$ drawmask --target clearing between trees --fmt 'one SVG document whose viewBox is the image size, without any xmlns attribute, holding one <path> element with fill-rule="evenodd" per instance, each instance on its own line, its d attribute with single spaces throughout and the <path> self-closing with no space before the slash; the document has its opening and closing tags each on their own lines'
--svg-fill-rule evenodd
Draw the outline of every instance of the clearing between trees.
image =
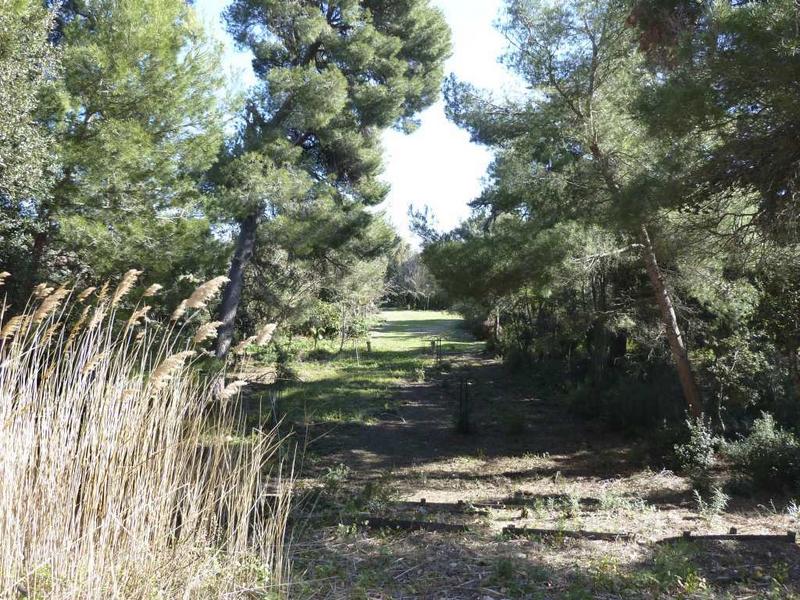
<svg viewBox="0 0 800 600">
<path fill-rule="evenodd" d="M 796 529 L 800 497 L 800 0 L 480 0 L 360 0 L 0 0 L 0 398 L 0 599 L 344 598 L 793 597 L 799 585 Z M 293 552 L 284 545 L 290 520 Z"/>
<path fill-rule="evenodd" d="M 788 498 L 696 497 L 688 480 L 658 466 L 652 444 L 635 443 L 569 416 L 563 403 L 531 393 L 530 375 L 511 376 L 499 361 L 489 357 L 461 328 L 461 319 L 449 313 L 386 311 L 371 335 L 371 351 L 336 353 L 318 350 L 300 364 L 297 382 L 272 397 L 305 446 L 298 507 L 293 519 L 293 587 L 292 598 L 481 598 L 759 597 L 792 598 L 800 588 L 800 554 L 786 533 L 796 527 L 796 514 L 786 510 Z M 469 433 L 458 433 L 459 402 L 465 383 L 469 386 Z M 772 535 L 776 537 L 701 540 L 667 539 L 684 535 L 729 534 L 733 529 L 738 534 Z"/>
</svg>

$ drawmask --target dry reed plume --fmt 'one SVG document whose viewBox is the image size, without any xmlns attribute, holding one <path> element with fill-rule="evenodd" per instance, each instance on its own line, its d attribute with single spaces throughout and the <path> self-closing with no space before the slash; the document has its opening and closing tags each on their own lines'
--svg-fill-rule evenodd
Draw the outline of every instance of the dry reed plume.
<svg viewBox="0 0 800 600">
<path fill-rule="evenodd" d="M 281 442 L 275 431 L 253 432 L 232 445 L 238 427 L 228 400 L 237 395 L 244 382 L 232 382 L 216 400 L 210 383 L 199 376 L 193 366 L 192 334 L 174 325 L 161 331 L 144 320 L 145 308 L 135 307 L 119 320 L 116 314 L 140 274 L 131 270 L 109 298 L 108 285 L 102 287 L 89 309 L 76 303 L 92 294 L 80 293 L 73 303 L 66 288 L 39 287 L 24 314 L 12 316 L 0 310 L 0 427 L 0 598 L 204 598 L 271 597 L 281 584 L 285 568 L 283 545 L 291 478 L 285 479 Z M 195 299 L 203 305 L 214 287 L 208 285 Z M 196 333 L 204 339 L 217 324 L 209 324 Z"/>
</svg>

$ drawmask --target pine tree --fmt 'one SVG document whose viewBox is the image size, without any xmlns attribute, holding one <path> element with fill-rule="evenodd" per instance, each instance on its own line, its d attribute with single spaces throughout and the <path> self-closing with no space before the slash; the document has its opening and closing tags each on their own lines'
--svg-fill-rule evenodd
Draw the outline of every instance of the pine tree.
<svg viewBox="0 0 800 600">
<path fill-rule="evenodd" d="M 701 160 L 685 165 L 683 194 L 687 205 L 696 210 L 707 210 L 713 198 L 739 190 L 755 191 L 758 196 L 755 224 L 779 243 L 797 243 L 800 239 L 800 195 L 797 184 L 800 173 L 800 108 L 798 84 L 800 80 L 800 7 L 795 0 L 778 0 L 730 2 L 640 0 L 634 3 L 631 22 L 637 28 L 640 46 L 647 55 L 649 68 L 658 75 L 660 84 L 642 89 L 639 98 L 640 109 L 649 127 L 648 133 L 686 151 L 696 139 L 692 133 L 701 130 L 708 133 Z"/>
<path fill-rule="evenodd" d="M 382 164 L 379 136 L 382 129 L 393 126 L 413 130 L 415 114 L 435 101 L 439 93 L 444 61 L 450 52 L 449 31 L 441 13 L 429 6 L 428 0 L 342 0 L 338 2 L 263 0 L 236 0 L 227 11 L 228 26 L 238 43 L 253 51 L 255 71 L 262 83 L 247 102 L 245 123 L 238 143 L 231 153 L 230 164 L 221 169 L 230 214 L 240 229 L 222 302 L 217 354 L 224 357 L 230 346 L 245 281 L 245 272 L 252 259 L 262 224 L 287 210 L 314 212 L 319 201 L 343 214 L 345 223 L 332 234 L 340 243 L 370 221 L 363 208 L 381 203 L 388 189 L 378 178 Z M 260 183 L 258 194 L 240 184 L 245 180 L 224 174 L 242 170 L 236 163 L 248 164 L 249 179 Z"/>
<path fill-rule="evenodd" d="M 470 130 L 476 140 L 502 148 L 493 170 L 497 185 L 476 203 L 496 215 L 508 212 L 526 215 L 544 225 L 572 220 L 588 225 L 598 225 L 625 235 L 628 246 L 639 250 L 655 298 L 689 411 L 699 416 L 702 404 L 671 292 L 658 260 L 656 234 L 667 228 L 659 209 L 676 201 L 668 196 L 671 177 L 669 167 L 679 162 L 679 156 L 666 161 L 670 151 L 656 140 L 649 139 L 633 110 L 632 101 L 648 75 L 629 23 L 630 7 L 622 0 L 576 0 L 560 3 L 532 0 L 508 0 L 504 31 L 513 48 L 506 60 L 534 91 L 528 98 L 500 105 L 467 86 L 451 80 L 448 91 L 450 117 Z"/>
<path fill-rule="evenodd" d="M 60 164 L 50 195 L 37 197 L 36 216 L 40 228 L 31 250 L 35 272 L 42 265 L 52 277 L 54 268 L 98 278 L 118 273 L 133 266 L 153 271 L 152 277 L 174 275 L 202 249 L 200 244 L 215 248 L 207 222 L 198 217 L 198 181 L 217 156 L 223 140 L 219 94 L 222 84 L 217 48 L 208 42 L 192 7 L 182 0 L 72 0 L 52 3 L 57 19 L 52 37 L 63 58 L 63 73 L 44 108 L 54 140 Z"/>
</svg>

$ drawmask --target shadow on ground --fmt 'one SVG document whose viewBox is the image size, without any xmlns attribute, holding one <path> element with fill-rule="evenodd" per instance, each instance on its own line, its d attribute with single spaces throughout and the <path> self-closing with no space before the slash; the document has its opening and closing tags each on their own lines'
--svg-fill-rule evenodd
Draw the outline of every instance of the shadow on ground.
<svg viewBox="0 0 800 600">
<path fill-rule="evenodd" d="M 393 401 L 390 409 L 380 408 L 374 413 L 379 420 L 373 423 L 317 423 L 296 429 L 313 442 L 308 448 L 314 453 L 326 457 L 326 462 L 337 461 L 346 463 L 355 471 L 371 477 L 380 472 L 427 463 L 438 463 L 461 456 L 516 457 L 526 454 L 548 454 L 556 465 L 536 469 L 482 474 L 448 472 L 442 475 L 475 479 L 503 476 L 511 479 L 545 475 L 612 477 L 628 474 L 642 465 L 631 465 L 629 444 L 621 438 L 612 436 L 597 440 L 587 433 L 581 422 L 564 414 L 560 409 L 524 393 L 512 395 L 502 381 L 510 377 L 497 361 L 462 355 L 447 373 L 438 372 L 434 381 L 408 385 L 391 391 Z M 467 379 L 474 383 L 471 390 L 473 433 L 468 435 L 459 434 L 455 428 L 459 399 L 459 382 Z M 326 389 L 337 388 L 356 401 L 367 380 L 350 379 L 345 387 L 336 381 L 321 381 L 314 384 Z M 505 390 L 502 396 L 496 396 L 496 389 Z"/>
<path fill-rule="evenodd" d="M 654 543 L 687 529 L 697 532 L 727 531 L 729 526 L 775 533 L 787 522 L 784 516 L 760 513 L 762 498 L 735 498 L 724 518 L 700 515 L 688 482 L 672 473 L 648 470 L 641 451 L 626 438 L 601 431 L 568 414 L 560 403 L 531 394 L 530 374 L 512 377 L 499 361 L 475 352 L 474 344 L 459 334 L 435 364 L 426 340 L 436 326 L 444 336 L 453 334 L 451 321 L 414 319 L 391 323 L 374 341 L 393 344 L 364 357 L 317 355 L 313 379 L 297 385 L 278 402 L 286 426 L 306 450 L 303 473 L 306 495 L 295 516 L 296 598 L 442 599 L 563 598 L 791 598 L 800 588 L 800 559 L 797 546 L 783 542 L 702 542 Z M 444 532 L 376 530 L 366 525 L 369 516 L 467 526 Z M 461 384 L 470 381 L 472 435 L 458 434 L 455 428 Z M 572 539 L 557 532 L 584 530 L 635 533 L 634 541 Z M 554 530 L 554 536 L 511 538 L 501 532 L 509 524 Z M 312 405 L 318 410 L 302 421 L 297 406 Z M 263 387 L 249 401 L 270 392 Z M 425 507 L 417 506 L 419 498 L 427 498 Z M 419 374 L 424 381 L 410 383 Z"/>
<path fill-rule="evenodd" d="M 400 532 L 384 530 L 377 536 L 357 527 L 338 529 L 319 539 L 312 552 L 298 551 L 304 570 L 298 580 L 297 598 L 364 598 L 476 600 L 510 598 L 541 599 L 582 598 L 793 598 L 800 590 L 800 558 L 797 547 L 784 543 L 683 543 L 643 548 L 634 544 L 620 543 L 611 549 L 611 557 L 593 558 L 592 542 L 564 540 L 514 539 L 438 535 L 427 532 Z M 613 558 L 614 551 L 623 557 L 632 553 L 638 558 L 629 565 Z M 382 552 L 374 551 L 377 539 Z"/>
</svg>

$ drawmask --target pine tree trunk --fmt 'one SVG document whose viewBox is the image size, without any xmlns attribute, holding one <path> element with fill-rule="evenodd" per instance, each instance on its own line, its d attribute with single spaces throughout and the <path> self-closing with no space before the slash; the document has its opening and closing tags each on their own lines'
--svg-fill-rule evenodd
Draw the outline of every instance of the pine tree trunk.
<svg viewBox="0 0 800 600">
<path fill-rule="evenodd" d="M 598 318 L 594 322 L 588 335 L 589 341 L 591 365 L 591 381 L 594 386 L 599 387 L 603 384 L 606 376 L 606 369 L 609 361 L 610 333 L 604 318 Z"/>
<path fill-rule="evenodd" d="M 37 232 L 34 237 L 30 255 L 30 261 L 28 271 L 21 279 L 20 293 L 19 297 L 22 302 L 26 302 L 33 292 L 34 288 L 37 283 L 44 259 L 45 253 L 50 243 L 51 233 L 54 227 L 51 220 L 50 212 L 44 205 L 41 209 L 42 213 L 39 220 L 43 223 L 43 229 Z M 20 276 L 23 274 L 16 274 L 15 275 Z"/>
<path fill-rule="evenodd" d="M 642 252 L 648 276 L 652 285 L 661 314 L 672 355 L 676 365 L 682 389 L 690 414 L 694 417 L 700 417 L 702 413 L 702 404 L 699 391 L 691 367 L 684 339 L 678 323 L 673 304 L 662 273 L 657 261 L 653 245 L 646 227 L 642 226 L 640 231 L 643 248 Z"/>
<path fill-rule="evenodd" d="M 347 314 L 346 307 L 343 306 L 341 315 L 340 324 L 340 343 L 339 352 L 342 353 L 347 337 L 346 331 L 347 323 Z"/>
<path fill-rule="evenodd" d="M 244 283 L 244 273 L 253 255 L 258 224 L 258 214 L 251 214 L 240 223 L 240 232 L 238 237 L 235 251 L 229 271 L 229 279 L 222 296 L 219 319 L 222 323 L 218 330 L 216 353 L 217 358 L 225 358 L 230 348 L 234 334 L 236 316 L 241 300 Z"/>
<path fill-rule="evenodd" d="M 789 368 L 791 380 L 794 390 L 795 398 L 800 398 L 800 349 L 792 353 L 792 354 L 789 358 Z"/>
<path fill-rule="evenodd" d="M 37 282 L 39 273 L 42 265 L 43 259 L 49 240 L 48 231 L 40 231 L 34 236 L 34 240 L 31 252 L 31 259 L 29 270 L 26 276 L 21 297 L 25 300 L 31 295 Z"/>
</svg>

